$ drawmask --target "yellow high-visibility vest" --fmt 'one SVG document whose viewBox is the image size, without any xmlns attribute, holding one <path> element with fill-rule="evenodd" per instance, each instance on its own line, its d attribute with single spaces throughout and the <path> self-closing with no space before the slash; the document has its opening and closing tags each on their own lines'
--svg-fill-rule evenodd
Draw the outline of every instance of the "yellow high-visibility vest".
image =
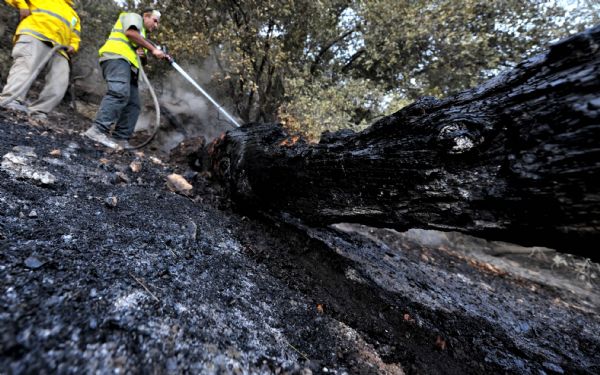
<svg viewBox="0 0 600 375">
<path fill-rule="evenodd" d="M 136 53 L 137 45 L 128 39 L 123 28 L 122 19 L 123 15 L 128 13 L 121 13 L 110 34 L 105 44 L 99 49 L 99 55 L 101 56 L 105 53 L 117 54 L 123 57 L 136 68 L 139 68 L 138 58 Z M 145 39 L 146 36 L 146 31 L 144 27 L 142 27 L 141 34 Z"/>
<path fill-rule="evenodd" d="M 40 40 L 50 42 L 54 45 L 62 45 L 67 47 L 72 46 L 76 52 L 79 48 L 81 27 L 79 17 L 75 11 L 71 6 L 72 2 L 68 0 L 56 0 L 52 1 L 44 0 L 5 0 L 6 3 L 18 9 L 29 9 L 32 14 L 20 22 L 15 33 L 15 43 L 19 35 L 30 35 Z M 60 51 L 64 56 L 68 58 L 66 51 Z"/>
</svg>

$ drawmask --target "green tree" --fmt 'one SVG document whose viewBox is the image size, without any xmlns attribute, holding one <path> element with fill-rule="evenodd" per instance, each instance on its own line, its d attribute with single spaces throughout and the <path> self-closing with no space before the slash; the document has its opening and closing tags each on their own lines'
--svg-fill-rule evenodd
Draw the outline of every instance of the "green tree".
<svg viewBox="0 0 600 375">
<path fill-rule="evenodd" d="M 164 1 L 166 14 L 174 15 L 166 18 L 163 30 L 163 39 L 168 41 L 174 53 L 181 59 L 212 58 L 218 68 L 214 78 L 223 90 L 222 95 L 233 99 L 238 113 L 246 121 L 271 121 L 275 119 L 279 107 L 285 99 L 285 80 L 298 77 L 313 76 L 318 77 L 321 73 L 312 62 L 320 58 L 322 46 L 339 37 L 336 29 L 340 15 L 349 2 L 337 0 L 319 1 L 299 0 L 270 1 L 260 0 L 239 2 L 233 1 L 198 0 L 194 1 Z M 181 36 L 184 29 L 186 36 Z"/>
<path fill-rule="evenodd" d="M 80 50 L 74 59 L 75 66 L 74 70 L 81 74 L 97 65 L 98 50 L 106 40 L 114 24 L 121 9 L 113 0 L 76 0 L 75 7 L 81 19 L 82 28 Z"/>
<path fill-rule="evenodd" d="M 563 8 L 549 5 L 547 1 L 499 0 L 484 1 L 476 0 L 398 1 L 380 0 L 358 1 L 357 13 L 364 24 L 363 33 L 364 46 L 348 59 L 343 71 L 355 76 L 368 77 L 381 83 L 391 90 L 395 88 L 408 98 L 413 99 L 422 95 L 444 96 L 475 85 L 495 74 L 501 68 L 513 66 L 524 57 L 531 54 L 560 34 L 556 23 L 564 14 Z"/>
<path fill-rule="evenodd" d="M 592 3 L 577 16 L 569 15 L 558 5 L 544 0 L 319 0 L 244 0 L 167 0 L 159 2 L 146 0 L 138 2 L 129 1 L 128 7 L 159 6 L 164 15 L 158 40 L 167 43 L 180 62 L 215 66 L 209 88 L 221 103 L 226 103 L 245 121 L 285 121 L 293 128 L 316 135 L 323 129 L 333 130 L 337 127 L 351 127 L 359 129 L 383 114 L 394 110 L 422 95 L 445 96 L 480 83 L 504 68 L 513 66 L 552 40 L 565 35 L 594 20 L 588 13 L 598 8 Z"/>
</svg>

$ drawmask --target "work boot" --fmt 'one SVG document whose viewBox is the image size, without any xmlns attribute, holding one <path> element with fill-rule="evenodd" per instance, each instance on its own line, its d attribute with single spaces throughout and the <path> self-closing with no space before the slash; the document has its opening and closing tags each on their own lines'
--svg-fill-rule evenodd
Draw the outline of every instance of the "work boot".
<svg viewBox="0 0 600 375">
<path fill-rule="evenodd" d="M 127 139 L 114 139 L 114 140 L 121 148 L 125 150 L 132 149 L 132 147 L 128 141 Z"/>
<path fill-rule="evenodd" d="M 22 104 L 17 100 L 12 100 L 12 101 L 8 103 L 3 105 L 2 108 L 18 112 L 29 114 L 29 110 L 26 106 Z M 4 99 L 0 99 L 0 103 L 2 100 Z"/>
<path fill-rule="evenodd" d="M 92 125 L 87 131 L 83 133 L 86 137 L 107 147 L 117 150 L 121 149 L 120 145 L 108 135 L 101 132 L 96 126 Z"/>
<path fill-rule="evenodd" d="M 42 112 L 33 112 L 29 114 L 30 118 L 40 121 L 45 121 L 48 119 L 47 114 L 46 114 Z"/>
</svg>

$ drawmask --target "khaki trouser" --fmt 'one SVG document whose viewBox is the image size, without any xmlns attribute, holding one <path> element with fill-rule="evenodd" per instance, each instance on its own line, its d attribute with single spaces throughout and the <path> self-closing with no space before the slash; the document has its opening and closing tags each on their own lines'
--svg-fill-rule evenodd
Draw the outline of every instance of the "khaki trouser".
<svg viewBox="0 0 600 375">
<path fill-rule="evenodd" d="M 7 81 L 0 96 L 0 101 L 9 97 L 22 88 L 31 75 L 52 48 L 38 39 L 28 35 L 20 35 L 18 41 L 13 47 L 12 54 L 14 61 L 9 73 Z M 39 112 L 48 113 L 60 103 L 66 92 L 69 82 L 69 64 L 66 58 L 58 53 L 55 53 L 47 64 L 47 72 L 45 78 L 45 85 L 37 100 L 30 105 L 29 109 L 34 112 Z M 27 87 L 17 99 L 24 103 L 25 96 L 30 87 Z"/>
</svg>

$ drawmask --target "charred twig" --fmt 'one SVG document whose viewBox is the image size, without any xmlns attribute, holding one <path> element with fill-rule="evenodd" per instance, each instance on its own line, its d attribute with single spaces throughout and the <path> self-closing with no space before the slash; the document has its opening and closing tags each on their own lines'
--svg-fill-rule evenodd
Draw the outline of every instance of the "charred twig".
<svg viewBox="0 0 600 375">
<path fill-rule="evenodd" d="M 155 301 L 160 302 L 160 301 L 156 295 L 152 293 L 146 285 L 139 279 L 132 274 L 130 272 L 129 275 L 145 289 L 155 300 Z"/>
<path fill-rule="evenodd" d="M 303 357 L 305 360 L 310 361 L 310 360 L 307 355 L 302 352 L 298 349 L 292 345 L 286 340 L 284 338 L 284 342 L 291 348 Z"/>
</svg>

